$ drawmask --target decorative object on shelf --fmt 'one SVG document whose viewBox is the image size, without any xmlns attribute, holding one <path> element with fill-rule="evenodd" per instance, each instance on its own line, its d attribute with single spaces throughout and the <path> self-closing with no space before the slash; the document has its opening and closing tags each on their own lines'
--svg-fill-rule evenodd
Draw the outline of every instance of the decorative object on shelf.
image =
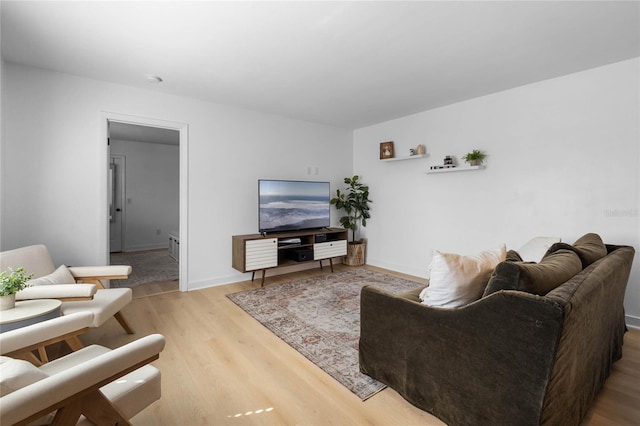
<svg viewBox="0 0 640 426">
<path fill-rule="evenodd" d="M 484 163 L 483 162 L 486 156 L 487 155 L 480 151 L 481 150 L 474 149 L 463 157 L 462 157 L 464 161 L 469 163 L 472 166 L 478 166 Z"/>
<path fill-rule="evenodd" d="M 409 155 L 412 156 L 416 155 L 417 154 L 417 150 L 413 148 L 410 148 L 409 151 Z"/>
<path fill-rule="evenodd" d="M 453 156 L 447 155 L 444 159 L 442 165 L 439 165 L 431 166 L 430 169 L 433 170 L 447 169 L 454 168 L 456 167 Z"/>
<path fill-rule="evenodd" d="M 386 142 L 381 142 L 380 145 L 380 159 L 384 159 L 393 158 L 394 156 L 394 142 L 392 141 L 388 141 Z"/>
<path fill-rule="evenodd" d="M 416 149 L 416 153 L 419 155 L 425 155 L 426 153 L 426 148 L 423 144 L 419 144 Z"/>
<path fill-rule="evenodd" d="M 17 292 L 29 287 L 28 281 L 31 279 L 32 275 L 27 275 L 23 267 L 20 267 L 15 270 L 8 268 L 8 271 L 4 271 L 0 272 L 0 310 L 5 310 L 15 308 L 15 295 Z"/>
<path fill-rule="evenodd" d="M 346 215 L 340 218 L 341 225 L 346 229 L 351 230 L 352 235 L 352 239 L 347 246 L 347 255 L 345 259 L 345 264 L 352 266 L 364 265 L 365 255 L 365 245 L 364 241 L 360 239 L 356 241 L 356 235 L 359 223 L 366 228 L 366 222 L 370 217 L 370 212 L 369 203 L 372 202 L 369 198 L 369 187 L 359 182 L 359 176 L 355 175 L 351 178 L 345 178 L 344 181 L 348 186 L 344 192 L 339 189 L 336 190 L 336 196 L 330 200 L 331 204 L 336 206 L 337 209 L 345 211 Z"/>
</svg>

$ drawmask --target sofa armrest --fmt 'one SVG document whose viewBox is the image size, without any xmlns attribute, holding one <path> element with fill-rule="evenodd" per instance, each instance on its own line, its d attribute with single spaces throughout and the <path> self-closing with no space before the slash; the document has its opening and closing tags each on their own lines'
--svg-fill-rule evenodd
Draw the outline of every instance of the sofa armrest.
<svg viewBox="0 0 640 426">
<path fill-rule="evenodd" d="M 77 279 L 89 278 L 108 279 L 123 279 L 128 277 L 132 271 L 132 267 L 128 265 L 107 265 L 105 266 L 86 266 L 68 267 L 68 269 L 73 276 Z"/>
<path fill-rule="evenodd" d="M 91 300 L 97 291 L 97 286 L 94 284 L 53 284 L 51 285 L 42 285 L 29 287 L 16 293 L 16 300 L 48 299 L 71 300 Z"/>
<path fill-rule="evenodd" d="M 79 312 L 26 326 L 0 334 L 0 355 L 9 355 L 15 352 L 29 350 L 55 340 L 63 339 L 72 334 L 76 334 L 80 331 L 88 328 L 92 323 L 94 315 L 90 312 Z"/>
<path fill-rule="evenodd" d="M 539 296 L 513 291 L 501 291 L 463 307 L 450 309 L 434 308 L 366 285 L 361 291 L 361 332 L 359 346 L 360 371 L 392 387 L 413 404 L 430 412 L 449 424 L 537 424 L 553 362 L 563 319 L 563 312 L 560 306 Z"/>
<path fill-rule="evenodd" d="M 153 334 L 142 338 L 61 372 L 24 387 L 2 397 L 2 409 L 0 420 L 0 424 L 12 424 L 25 420 L 31 421 L 39 417 L 73 402 L 75 398 L 81 398 L 86 394 L 101 387 L 158 358 L 158 354 L 163 350 L 165 343 L 164 336 L 157 334 Z"/>
</svg>

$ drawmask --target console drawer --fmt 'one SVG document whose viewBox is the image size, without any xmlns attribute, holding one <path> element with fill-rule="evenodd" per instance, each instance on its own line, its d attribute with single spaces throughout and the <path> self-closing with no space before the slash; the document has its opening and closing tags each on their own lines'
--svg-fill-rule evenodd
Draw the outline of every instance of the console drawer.
<svg viewBox="0 0 640 426">
<path fill-rule="evenodd" d="M 276 238 L 268 238 L 270 239 L 251 240 L 247 240 L 245 244 L 245 270 L 248 271 L 263 269 L 278 266 L 278 247 Z"/>
<path fill-rule="evenodd" d="M 347 253 L 347 240 L 338 240 L 336 241 L 331 241 L 319 243 L 314 244 L 313 248 L 314 252 L 314 260 L 318 260 L 341 256 L 345 256 Z"/>
</svg>

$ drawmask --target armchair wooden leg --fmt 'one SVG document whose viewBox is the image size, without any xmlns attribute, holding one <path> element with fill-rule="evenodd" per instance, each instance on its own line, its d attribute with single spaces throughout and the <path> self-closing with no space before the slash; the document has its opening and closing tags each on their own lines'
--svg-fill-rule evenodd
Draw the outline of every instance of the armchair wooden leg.
<svg viewBox="0 0 640 426">
<path fill-rule="evenodd" d="M 48 363 L 49 361 L 45 346 L 42 346 L 37 349 L 39 357 L 42 363 Z"/>
<path fill-rule="evenodd" d="M 83 406 L 82 413 L 91 421 L 97 425 L 114 425 L 121 426 L 130 425 L 130 423 L 106 398 L 99 390 L 95 390 L 90 394 L 83 398 Z"/>
<path fill-rule="evenodd" d="M 77 336 L 73 335 L 75 336 L 70 336 L 65 339 L 65 341 L 72 351 L 77 351 L 83 348 L 84 346 Z"/>
<path fill-rule="evenodd" d="M 134 332 L 120 311 L 114 315 L 115 320 L 116 319 L 126 332 L 128 334 L 134 334 Z"/>
</svg>

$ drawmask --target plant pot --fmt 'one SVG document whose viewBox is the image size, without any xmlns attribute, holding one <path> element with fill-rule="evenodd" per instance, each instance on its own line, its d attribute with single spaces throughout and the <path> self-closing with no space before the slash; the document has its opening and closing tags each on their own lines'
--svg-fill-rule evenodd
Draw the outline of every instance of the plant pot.
<svg viewBox="0 0 640 426">
<path fill-rule="evenodd" d="M 351 242 L 347 244 L 347 254 L 345 257 L 344 263 L 349 266 L 359 266 L 364 265 L 365 261 L 365 251 L 366 245 L 361 241 L 357 242 Z"/>
<path fill-rule="evenodd" d="M 481 160 L 470 160 L 469 162 L 470 166 L 478 166 L 482 164 Z"/>
<path fill-rule="evenodd" d="M 4 296 L 0 296 L 0 311 L 5 310 L 11 309 L 15 308 L 15 294 L 16 293 Z"/>
</svg>

